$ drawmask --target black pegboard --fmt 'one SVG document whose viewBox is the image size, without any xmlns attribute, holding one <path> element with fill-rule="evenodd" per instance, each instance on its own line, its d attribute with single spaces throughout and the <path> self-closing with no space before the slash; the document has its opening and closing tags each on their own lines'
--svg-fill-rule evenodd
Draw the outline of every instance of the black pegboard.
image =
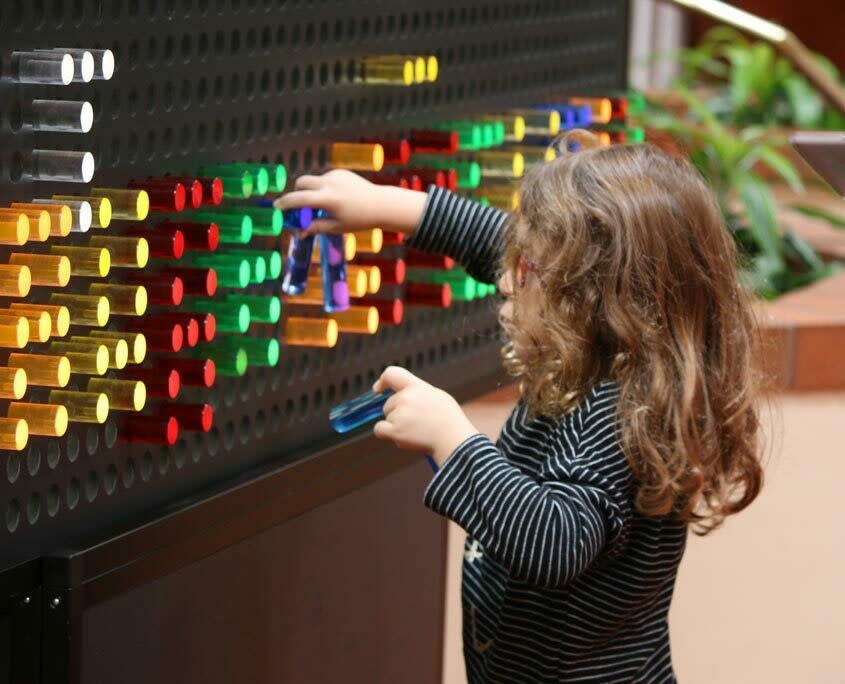
<svg viewBox="0 0 845 684">
<path fill-rule="evenodd" d="M 0 118 L 0 201 L 22 200 L 58 191 L 84 194 L 84 186 L 34 184 L 23 175 L 32 148 L 91 150 L 97 162 L 95 186 L 123 186 L 132 177 L 169 171 L 192 171 L 201 163 L 232 160 L 273 161 L 285 163 L 290 176 L 324 166 L 329 142 L 386 133 L 434 121 L 528 105 L 547 95 L 608 91 L 626 84 L 627 4 L 624 0 L 477 1 L 456 6 L 445 0 L 361 0 L 354 2 L 319 0 L 10 0 L 0 5 Z M 207 435 L 185 433 L 172 450 L 119 443 L 114 420 L 101 427 L 73 427 L 62 440 L 32 439 L 24 453 L 0 456 L 0 567 L 90 538 L 106 527 L 141 522 L 148 512 L 267 460 L 295 460 L 319 441 L 331 438 L 326 417 L 328 406 L 366 389 L 383 366 L 394 361 L 454 391 L 474 378 L 494 374 L 500 363 L 493 301 L 454 304 L 448 311 L 414 309 L 399 328 L 384 328 L 374 338 L 343 335 L 336 349 L 303 351 L 284 347 L 277 369 L 251 370 L 243 379 L 218 378 L 215 388 L 204 396 L 215 407 L 215 428 Z M 11 51 L 57 46 L 108 47 L 115 51 L 117 67 L 113 80 L 60 88 L 14 84 L 9 77 Z M 370 54 L 436 54 L 441 62 L 438 82 L 407 88 L 355 84 L 355 61 Z M 96 113 L 93 131 L 82 136 L 17 130 L 23 101 L 39 97 L 91 100 Z"/>
</svg>

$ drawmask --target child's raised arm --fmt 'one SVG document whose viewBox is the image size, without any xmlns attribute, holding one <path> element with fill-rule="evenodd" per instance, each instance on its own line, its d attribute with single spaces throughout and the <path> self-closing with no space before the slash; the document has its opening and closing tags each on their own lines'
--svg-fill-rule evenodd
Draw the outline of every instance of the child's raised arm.
<svg viewBox="0 0 845 684">
<path fill-rule="evenodd" d="M 409 235 L 408 246 L 418 250 L 443 254 L 455 259 L 474 277 L 484 282 L 494 282 L 497 276 L 503 233 L 508 217 L 506 213 L 460 197 L 443 189 L 432 189 L 428 194 L 389 186 L 376 185 L 349 171 L 333 170 L 319 176 L 308 175 L 297 178 L 294 191 L 280 197 L 275 202 L 276 208 L 287 209 L 309 206 L 327 210 L 334 218 L 313 221 L 309 232 L 351 232 L 376 227 Z"/>
</svg>

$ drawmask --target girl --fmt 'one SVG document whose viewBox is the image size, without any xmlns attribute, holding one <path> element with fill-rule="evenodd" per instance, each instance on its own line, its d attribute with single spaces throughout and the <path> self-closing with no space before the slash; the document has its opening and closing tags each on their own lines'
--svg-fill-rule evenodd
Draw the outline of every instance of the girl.
<svg viewBox="0 0 845 684">
<path fill-rule="evenodd" d="M 454 399 L 401 368 L 389 367 L 376 383 L 375 390 L 395 389 L 374 434 L 403 448 L 430 453 L 440 468 L 425 492 L 425 505 L 460 524 L 468 534 L 463 574 L 464 650 L 469 682 L 673 682 L 667 616 L 689 524 L 703 534 L 752 502 L 761 487 L 753 364 L 755 331 L 748 296 L 736 278 L 737 253 L 713 196 L 692 167 L 649 146 L 595 148 L 586 134 L 577 134 L 578 151 L 536 168 L 523 181 L 518 212 L 513 217 L 433 187 L 427 194 L 371 184 L 346 170 L 298 178 L 295 191 L 277 200 L 282 209 L 307 205 L 329 209 L 335 220 L 314 222 L 312 231 L 359 230 L 375 225 L 407 233 L 410 247 L 450 255 L 478 279 L 491 283 L 496 276 L 506 298 L 500 315 L 509 339 L 504 355 L 506 366 L 520 382 L 521 399 L 496 444 L 477 432 Z"/>
</svg>

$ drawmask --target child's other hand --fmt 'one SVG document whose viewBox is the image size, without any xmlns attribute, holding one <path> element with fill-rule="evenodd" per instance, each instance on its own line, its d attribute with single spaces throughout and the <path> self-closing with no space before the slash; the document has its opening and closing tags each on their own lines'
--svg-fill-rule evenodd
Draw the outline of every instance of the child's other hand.
<svg viewBox="0 0 845 684">
<path fill-rule="evenodd" d="M 407 233 L 412 233 L 421 218 L 427 194 L 389 186 L 377 185 L 348 170 L 336 169 L 320 175 L 307 175 L 297 178 L 293 191 L 279 197 L 273 202 L 276 208 L 284 210 L 307 206 L 327 211 L 333 218 L 314 220 L 307 232 L 351 232 L 367 230 L 375 227 Z"/>
<path fill-rule="evenodd" d="M 457 447 L 468 438 L 478 433 L 477 429 L 471 424 L 458 404 L 449 394 L 429 384 L 400 367 L 388 367 L 374 385 L 374 391 L 394 390 L 395 394 L 384 405 L 385 419 L 375 425 L 373 434 L 380 439 L 391 439 L 399 448 L 429 453 L 438 464 L 442 465 Z"/>
<path fill-rule="evenodd" d="M 294 191 L 281 196 L 273 202 L 276 208 L 284 210 L 308 206 L 325 210 L 332 215 L 332 219 L 316 219 L 309 228 L 309 232 L 333 232 L 365 230 L 379 225 L 378 202 L 379 187 L 351 171 L 336 169 L 321 175 L 305 175 L 296 179 Z"/>
</svg>

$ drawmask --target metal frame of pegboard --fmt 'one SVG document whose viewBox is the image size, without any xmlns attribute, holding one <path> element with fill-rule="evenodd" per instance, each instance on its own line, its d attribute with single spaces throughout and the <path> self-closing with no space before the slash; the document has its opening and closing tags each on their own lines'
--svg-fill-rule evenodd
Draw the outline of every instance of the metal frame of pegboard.
<svg viewBox="0 0 845 684">
<path fill-rule="evenodd" d="M 96 185 L 121 185 L 136 175 L 191 170 L 203 162 L 237 160 L 283 161 L 292 175 L 325 166 L 328 141 L 390 132 L 459 114 L 480 114 L 534 102 L 543 94 L 598 92 L 625 85 L 628 4 L 620 0 L 481 1 L 457 7 L 445 0 L 416 3 L 381 0 L 358 3 L 306 0 L 84 0 L 60 3 L 12 1 L 0 16 L 2 52 L 0 151 L 0 200 L 8 201 L 61 190 L 78 193 L 84 189 L 37 184 L 19 177 L 31 148 L 91 149 L 97 159 Z M 396 362 L 458 394 L 480 377 L 497 378 L 499 359 L 495 310 L 490 300 L 456 304 L 449 310 L 413 310 L 400 327 L 382 329 L 374 338 L 343 336 L 335 350 L 284 349 L 277 368 L 252 370 L 240 379 L 220 378 L 205 397 L 215 408 L 215 427 L 209 434 L 185 434 L 172 449 L 120 443 L 113 419 L 101 427 L 74 427 L 62 439 L 35 438 L 23 453 L 4 457 L 0 469 L 0 567 L 8 567 L 62 548 L 85 548 L 116 527 L 128 530 L 149 520 L 155 511 L 258 468 L 293 463 L 306 458 L 318 444 L 336 443 L 325 418 L 328 406 L 366 389 L 383 366 Z M 91 99 L 96 113 L 93 132 L 78 136 L 13 130 L 21 98 L 57 94 L 54 89 L 10 83 L 7 57 L 13 49 L 67 45 L 113 48 L 118 62 L 113 81 L 66 86 L 61 97 Z M 355 60 L 371 53 L 436 53 L 442 72 L 438 82 L 409 88 L 359 85 L 353 79 Z"/>
</svg>

